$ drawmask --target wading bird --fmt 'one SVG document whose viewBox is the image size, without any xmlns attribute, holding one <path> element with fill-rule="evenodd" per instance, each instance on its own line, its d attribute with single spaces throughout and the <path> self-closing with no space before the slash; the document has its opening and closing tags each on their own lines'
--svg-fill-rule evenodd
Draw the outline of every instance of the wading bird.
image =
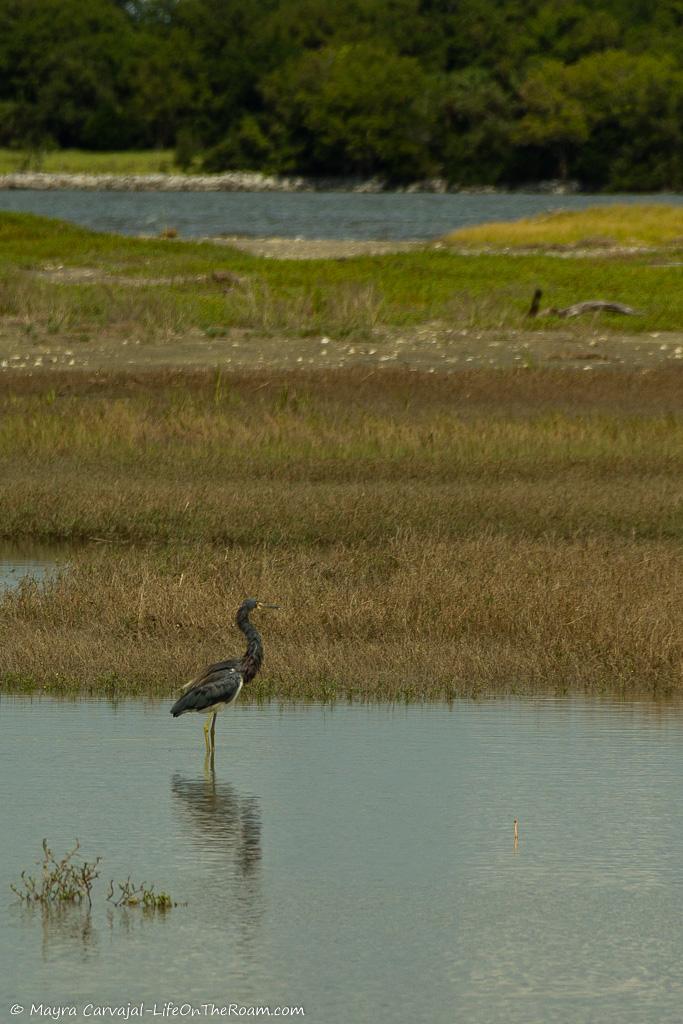
<svg viewBox="0 0 683 1024">
<path fill-rule="evenodd" d="M 215 748 L 215 725 L 217 712 L 233 703 L 239 694 L 243 685 L 251 681 L 260 669 L 263 658 L 263 648 L 261 636 L 249 620 L 250 613 L 257 609 L 279 607 L 275 605 L 266 605 L 254 599 L 246 599 L 237 611 L 236 624 L 247 639 L 247 648 L 243 657 L 223 661 L 210 665 L 197 677 L 184 686 L 182 694 L 173 706 L 170 712 L 175 718 L 187 712 L 205 713 L 207 717 L 204 727 L 204 733 L 207 755 L 212 755 Z"/>
</svg>

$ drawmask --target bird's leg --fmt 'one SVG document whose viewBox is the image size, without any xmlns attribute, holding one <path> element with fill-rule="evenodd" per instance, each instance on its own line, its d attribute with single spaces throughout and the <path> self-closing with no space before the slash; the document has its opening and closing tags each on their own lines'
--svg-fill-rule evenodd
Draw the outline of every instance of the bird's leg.
<svg viewBox="0 0 683 1024">
<path fill-rule="evenodd" d="M 211 722 L 210 739 L 211 742 L 210 745 L 211 752 L 213 756 L 215 749 L 215 727 L 217 714 L 215 711 L 212 716 Z"/>
<path fill-rule="evenodd" d="M 204 735 L 205 741 L 206 751 L 207 757 L 211 750 L 209 728 L 210 730 L 210 721 L 208 715 L 203 728 L 204 730 Z"/>
</svg>

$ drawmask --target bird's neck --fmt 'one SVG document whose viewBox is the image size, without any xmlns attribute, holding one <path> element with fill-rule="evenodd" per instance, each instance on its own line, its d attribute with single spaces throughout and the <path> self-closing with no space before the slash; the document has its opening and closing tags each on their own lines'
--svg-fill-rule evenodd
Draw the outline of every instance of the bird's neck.
<svg viewBox="0 0 683 1024">
<path fill-rule="evenodd" d="M 247 648 L 243 657 L 243 677 L 244 683 L 249 682 L 259 671 L 263 658 L 263 649 L 261 637 L 257 630 L 249 621 L 248 613 L 237 614 L 237 625 L 247 639 Z"/>
</svg>

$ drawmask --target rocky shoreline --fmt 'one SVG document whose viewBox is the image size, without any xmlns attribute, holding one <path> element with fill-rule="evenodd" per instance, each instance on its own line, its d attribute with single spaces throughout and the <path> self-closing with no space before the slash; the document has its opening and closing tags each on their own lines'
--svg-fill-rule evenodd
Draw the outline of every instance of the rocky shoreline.
<svg viewBox="0 0 683 1024">
<path fill-rule="evenodd" d="M 375 193 L 387 192 L 443 194 L 447 193 L 494 194 L 513 191 L 492 186 L 460 187 L 438 178 L 420 181 L 398 188 L 390 186 L 381 179 L 371 179 L 283 177 L 266 175 L 258 172 L 235 172 L 208 175 L 158 174 L 131 175 L 123 174 L 78 174 L 31 172 L 19 172 L 0 175 L 0 189 L 49 191 L 54 190 L 182 192 L 332 192 Z M 535 184 L 515 191 L 527 191 L 558 195 L 573 194 L 580 190 L 577 182 L 548 181 Z"/>
</svg>

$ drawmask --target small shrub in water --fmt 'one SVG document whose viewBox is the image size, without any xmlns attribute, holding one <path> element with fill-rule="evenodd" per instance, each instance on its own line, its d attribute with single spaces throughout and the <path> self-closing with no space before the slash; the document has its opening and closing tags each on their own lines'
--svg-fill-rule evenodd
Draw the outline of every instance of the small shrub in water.
<svg viewBox="0 0 683 1024">
<path fill-rule="evenodd" d="M 12 891 L 23 901 L 30 903 L 39 903 L 45 906 L 57 903 L 81 903 L 84 899 L 91 907 L 91 891 L 94 880 L 100 875 L 97 869 L 101 858 L 97 857 L 93 862 L 86 861 L 78 862 L 74 859 L 80 847 L 79 842 L 58 861 L 47 843 L 47 839 L 43 839 L 43 860 L 37 862 L 42 868 L 42 877 L 38 880 L 23 870 L 21 874 L 22 889 L 12 885 Z"/>
<path fill-rule="evenodd" d="M 178 905 L 167 892 L 156 892 L 154 885 L 148 885 L 144 881 L 137 885 L 128 877 L 125 881 L 116 883 L 118 891 L 118 897 L 114 891 L 114 881 L 110 880 L 107 900 L 117 907 L 130 907 L 141 906 L 144 910 L 155 911 L 165 911 Z"/>
</svg>

